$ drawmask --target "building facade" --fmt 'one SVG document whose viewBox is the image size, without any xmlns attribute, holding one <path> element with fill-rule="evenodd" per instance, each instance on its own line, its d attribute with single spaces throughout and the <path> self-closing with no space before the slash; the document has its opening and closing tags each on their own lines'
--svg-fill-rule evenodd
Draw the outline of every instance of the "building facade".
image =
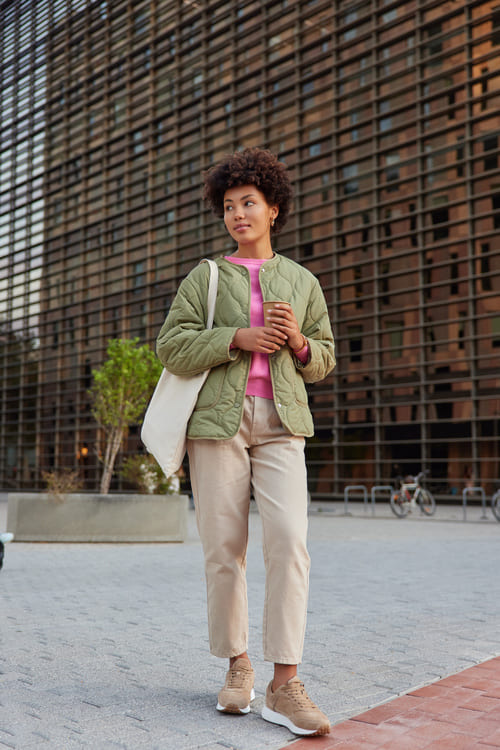
<svg viewBox="0 0 500 750">
<path fill-rule="evenodd" d="M 308 445 L 310 488 L 314 498 L 338 497 L 347 484 L 387 483 L 394 474 L 428 469 L 435 490 L 451 496 L 472 482 L 490 491 L 499 477 L 500 383 L 500 7 L 493 2 L 354 0 L 203 2 L 196 0 L 3 0 L 0 11 L 0 488 L 41 488 L 43 471 L 79 467 L 88 490 L 97 487 L 101 438 L 91 415 L 88 390 L 111 337 L 138 338 L 152 346 L 180 281 L 201 257 L 222 254 L 233 246 L 220 221 L 211 216 L 201 201 L 201 172 L 226 153 L 252 144 L 271 148 L 289 165 L 295 185 L 295 211 L 275 247 L 318 275 L 328 301 L 337 345 L 338 365 L 332 376 L 309 390 L 317 431 Z M 141 451 L 138 427 L 131 429 L 121 457 Z"/>
</svg>

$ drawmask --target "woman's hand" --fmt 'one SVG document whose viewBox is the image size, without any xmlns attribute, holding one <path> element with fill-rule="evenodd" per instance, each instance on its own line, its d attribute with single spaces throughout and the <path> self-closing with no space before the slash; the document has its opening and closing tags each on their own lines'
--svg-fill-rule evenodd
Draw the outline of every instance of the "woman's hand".
<svg viewBox="0 0 500 750">
<path fill-rule="evenodd" d="M 248 351 L 269 354 L 279 350 L 287 341 L 286 334 L 279 330 L 269 327 L 255 327 L 251 328 L 241 328 L 237 330 L 232 343 L 233 347 Z"/>
<path fill-rule="evenodd" d="M 292 308 L 290 305 L 281 305 L 277 303 L 268 314 L 268 320 L 275 331 L 285 335 L 288 346 L 294 351 L 298 351 L 303 348 L 306 342 L 305 338 L 301 332 Z"/>
</svg>

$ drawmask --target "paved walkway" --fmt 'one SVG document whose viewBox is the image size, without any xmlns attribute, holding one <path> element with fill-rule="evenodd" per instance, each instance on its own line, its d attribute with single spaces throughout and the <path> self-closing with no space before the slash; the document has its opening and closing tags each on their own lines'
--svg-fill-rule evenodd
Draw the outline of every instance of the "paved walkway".
<svg viewBox="0 0 500 750">
<path fill-rule="evenodd" d="M 421 718 L 435 730 L 442 728 L 461 736 L 453 750 L 477 747 L 464 743 L 460 716 L 477 717 L 489 708 L 488 722 L 498 723 L 498 685 L 460 685 L 460 691 L 433 704 L 432 692 L 450 689 L 449 676 L 472 669 L 489 670 L 487 660 L 500 655 L 500 603 L 497 581 L 500 557 L 500 525 L 491 517 L 481 521 L 479 509 L 470 509 L 467 523 L 461 522 L 461 509 L 439 509 L 434 519 L 394 519 L 385 506 L 377 507 L 376 516 L 353 504 L 351 517 L 344 516 L 340 505 L 334 513 L 314 511 L 310 519 L 311 591 L 305 654 L 300 673 L 314 699 L 331 718 L 334 728 L 328 737 L 299 741 L 285 729 L 263 722 L 259 713 L 272 668 L 261 659 L 261 627 L 264 578 L 259 517 L 251 513 L 248 563 L 251 653 L 257 676 L 256 699 L 246 717 L 223 716 L 214 710 L 216 696 L 227 666 L 208 654 L 202 555 L 191 512 L 189 541 L 181 545 L 9 544 L 0 577 L 0 746 L 21 750 L 89 748 L 109 749 L 208 750 L 278 750 L 282 748 L 367 748 L 380 747 L 382 732 L 391 750 L 449 747 L 406 736 Z M 495 732 L 480 737 L 485 748 L 494 747 Z M 5 503 L 0 502 L 0 530 L 5 528 Z M 399 732 L 396 744 L 387 733 Z M 426 685 L 431 694 L 417 692 Z"/>
<path fill-rule="evenodd" d="M 407 694 L 334 726 L 327 737 L 301 740 L 285 746 L 294 750 L 363 750 L 491 750 L 500 747 L 500 658 L 497 657 L 432 684 L 412 691 Z"/>
</svg>

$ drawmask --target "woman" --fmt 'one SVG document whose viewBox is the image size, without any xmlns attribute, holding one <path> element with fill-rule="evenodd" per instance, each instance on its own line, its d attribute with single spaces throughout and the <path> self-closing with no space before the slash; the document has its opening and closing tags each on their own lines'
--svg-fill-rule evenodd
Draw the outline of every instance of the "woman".
<svg viewBox="0 0 500 750">
<path fill-rule="evenodd" d="M 235 154 L 209 170 L 205 177 L 204 196 L 217 216 L 222 218 L 237 247 L 233 253 L 218 259 L 219 285 L 213 330 L 205 329 L 209 272 L 208 263 L 198 265 L 181 284 L 157 341 L 158 356 L 167 369 L 179 375 L 192 375 L 211 368 L 188 426 L 188 451 L 197 522 L 205 556 L 210 644 L 211 654 L 230 659 L 225 684 L 218 696 L 218 711 L 247 714 L 254 695 L 254 674 L 248 655 L 248 613 L 246 587 L 246 557 L 250 496 L 252 491 L 262 520 L 266 584 L 263 631 L 264 658 L 274 663 L 274 677 L 268 685 L 262 717 L 303 736 L 329 733 L 330 722 L 308 696 L 296 672 L 302 657 L 308 592 L 309 557 L 306 546 L 307 522 L 307 490 L 303 440 L 314 432 L 305 385 L 325 378 L 335 365 L 333 338 L 324 296 L 314 275 L 291 260 L 272 251 L 271 236 L 283 228 L 289 213 L 292 191 L 285 165 L 267 150 L 252 148 Z M 262 301 L 277 301 L 265 322 Z"/>
</svg>

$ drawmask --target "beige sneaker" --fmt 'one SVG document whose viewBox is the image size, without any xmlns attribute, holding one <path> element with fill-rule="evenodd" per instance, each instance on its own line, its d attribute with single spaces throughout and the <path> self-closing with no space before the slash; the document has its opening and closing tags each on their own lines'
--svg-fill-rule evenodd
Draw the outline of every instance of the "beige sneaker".
<svg viewBox="0 0 500 750">
<path fill-rule="evenodd" d="M 243 714 L 247 714 L 250 710 L 250 701 L 255 698 L 254 685 L 254 672 L 248 660 L 244 658 L 239 658 L 233 664 L 226 674 L 225 684 L 218 696 L 217 710 L 228 713 Z"/>
<path fill-rule="evenodd" d="M 262 712 L 262 717 L 267 721 L 284 726 L 297 735 L 323 735 L 330 732 L 330 722 L 323 712 L 318 708 L 308 696 L 303 684 L 296 675 L 284 685 L 280 686 L 274 693 L 272 689 L 272 680 L 267 687 L 265 702 Z"/>
</svg>

